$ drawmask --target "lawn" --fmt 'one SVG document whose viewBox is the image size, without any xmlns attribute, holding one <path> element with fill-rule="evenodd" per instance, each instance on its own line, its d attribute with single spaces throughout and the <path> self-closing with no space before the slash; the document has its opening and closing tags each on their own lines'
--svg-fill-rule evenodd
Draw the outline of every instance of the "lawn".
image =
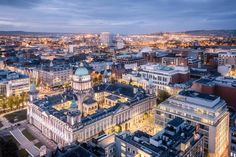
<svg viewBox="0 0 236 157">
<path fill-rule="evenodd" d="M 41 145 L 42 146 L 44 145 L 40 142 L 39 142 L 35 144 L 36 147 L 40 149 Z"/>
<path fill-rule="evenodd" d="M 33 136 L 31 133 L 29 133 L 25 128 L 22 132 L 25 137 L 30 141 L 32 141 L 36 138 L 34 137 Z"/>
<path fill-rule="evenodd" d="M 8 119 L 9 122 L 14 123 L 24 120 L 27 118 L 27 111 L 25 108 L 24 110 L 18 111 L 8 114 L 4 116 L 7 120 Z"/>
<path fill-rule="evenodd" d="M 19 157 L 26 157 L 30 156 L 28 152 L 24 149 L 22 149 L 18 151 L 18 153 Z"/>
</svg>

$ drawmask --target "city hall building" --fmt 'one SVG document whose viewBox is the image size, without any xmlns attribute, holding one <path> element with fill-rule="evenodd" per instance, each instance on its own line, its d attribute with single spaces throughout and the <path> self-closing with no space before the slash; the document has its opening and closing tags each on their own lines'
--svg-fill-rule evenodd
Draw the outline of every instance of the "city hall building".
<svg viewBox="0 0 236 157">
<path fill-rule="evenodd" d="M 50 139 L 63 146 L 67 145 L 75 141 L 86 141 L 104 132 L 109 133 L 113 132 L 114 128 L 118 127 L 122 130 L 128 130 L 131 128 L 136 126 L 139 122 L 143 120 L 144 115 L 149 113 L 156 103 L 156 98 L 148 94 L 142 89 L 137 88 L 127 85 L 117 83 L 111 84 L 105 83 L 92 87 L 91 78 L 87 69 L 81 64 L 72 77 L 72 90 L 68 90 L 61 94 L 41 99 L 37 99 L 37 92 L 34 85 L 31 86 L 30 93 L 30 101 L 28 105 L 28 109 L 27 116 L 28 122 L 38 128 L 42 133 L 44 135 Z"/>
</svg>

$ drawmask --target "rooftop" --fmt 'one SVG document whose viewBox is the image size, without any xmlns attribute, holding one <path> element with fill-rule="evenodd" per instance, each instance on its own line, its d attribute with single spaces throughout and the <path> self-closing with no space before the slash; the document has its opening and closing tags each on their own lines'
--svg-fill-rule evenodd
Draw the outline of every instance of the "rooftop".
<svg viewBox="0 0 236 157">
<path fill-rule="evenodd" d="M 198 92 L 190 90 L 184 90 L 180 92 L 179 91 L 179 95 L 180 95 L 193 98 L 198 98 L 210 101 L 213 101 L 219 98 L 219 96 L 211 95 Z"/>
<path fill-rule="evenodd" d="M 218 77 L 214 77 L 202 78 L 196 81 L 196 83 L 204 84 L 209 86 L 213 86 L 218 85 L 231 87 L 236 88 L 236 78 L 230 77 L 220 76 Z"/>
<path fill-rule="evenodd" d="M 101 92 L 105 91 L 110 93 L 115 94 L 126 96 L 128 97 L 128 101 L 124 102 L 119 102 L 115 105 L 109 108 L 105 109 L 101 109 L 97 110 L 94 114 L 84 117 L 81 118 L 81 121 L 84 125 L 92 123 L 105 117 L 113 114 L 113 112 L 117 110 L 124 105 L 126 105 L 130 106 L 134 104 L 136 103 L 134 102 L 140 101 L 148 97 L 145 92 L 146 91 L 139 89 L 136 94 L 133 91 L 133 87 L 128 85 L 125 85 L 117 83 L 118 84 L 101 84 L 94 87 L 94 92 Z M 61 103 L 70 101 L 77 100 L 76 92 L 75 94 L 73 90 L 68 90 L 63 93 L 58 95 L 51 96 L 46 98 L 34 101 L 34 104 L 38 106 L 43 110 L 41 111 L 51 115 L 52 115 L 61 120 L 65 122 L 66 122 L 66 114 L 68 111 L 67 109 L 57 110 L 52 106 L 56 105 L 61 104 Z M 87 103 L 89 104 L 94 102 L 95 101 L 91 98 L 92 99 L 88 99 L 83 103 Z M 72 127 L 79 127 L 80 124 L 76 124 L 76 125 Z"/>
<path fill-rule="evenodd" d="M 166 74 L 171 75 L 178 73 L 189 73 L 189 71 L 188 67 L 184 66 L 168 66 L 160 64 L 147 64 L 145 65 L 141 65 L 141 71 L 156 73 Z"/>
<path fill-rule="evenodd" d="M 83 67 L 78 67 L 76 71 L 75 70 L 75 75 L 78 76 L 84 76 L 89 75 L 89 72 L 87 68 Z"/>
<path fill-rule="evenodd" d="M 70 70 L 71 69 L 69 65 L 57 65 L 49 66 L 45 65 L 40 68 L 44 71 L 49 71 L 47 72 L 53 71 L 57 71 Z"/>
<path fill-rule="evenodd" d="M 105 98 L 115 101 L 121 98 L 115 95 L 109 95 Z"/>
<path fill-rule="evenodd" d="M 149 135 L 146 133 L 141 131 L 137 131 L 132 134 L 130 133 L 122 133 L 117 136 L 117 137 L 149 154 L 153 156 L 161 157 L 164 156 L 173 157 L 178 156 L 180 152 L 185 153 L 179 146 L 181 143 L 186 144 L 186 151 L 189 147 L 190 147 L 196 144 L 203 136 L 200 135 L 199 134 L 197 138 L 193 138 L 195 135 L 195 127 L 186 123 L 180 118 L 176 119 L 174 119 L 168 123 L 168 126 L 160 132 L 153 136 Z M 187 144 L 189 142 L 190 145 Z"/>
<path fill-rule="evenodd" d="M 169 122 L 168 121 L 168 125 L 170 125 L 176 127 L 177 127 L 183 123 L 185 121 L 181 118 L 177 117 L 174 119 Z"/>
<path fill-rule="evenodd" d="M 212 79 L 206 78 L 202 78 L 196 81 L 197 83 L 209 85 L 210 82 L 212 82 Z"/>
<path fill-rule="evenodd" d="M 106 91 L 116 95 L 120 95 L 125 97 L 132 98 L 135 96 L 134 89 L 133 89 L 134 87 L 132 86 L 119 83 L 116 83 L 112 84 L 102 84 L 95 86 L 94 87 L 94 91 L 97 92 L 101 92 Z M 144 91 L 141 89 L 140 89 L 140 90 Z"/>
<path fill-rule="evenodd" d="M 28 76 L 20 73 L 7 70 L 4 70 L 0 69 L 0 81 L 4 81 L 15 80 L 19 79 L 30 78 Z"/>
<path fill-rule="evenodd" d="M 97 155 L 96 155 L 91 151 L 83 147 L 83 145 L 79 144 L 77 145 L 71 145 L 66 147 L 62 150 L 61 151 L 58 147 L 55 151 L 52 156 L 55 157 L 97 157 Z"/>
<path fill-rule="evenodd" d="M 236 56 L 236 52 L 219 52 L 219 55 L 227 55 Z"/>
<path fill-rule="evenodd" d="M 83 103 L 88 105 L 96 103 L 97 101 L 92 98 L 87 98 L 89 99 L 86 99 Z"/>
</svg>

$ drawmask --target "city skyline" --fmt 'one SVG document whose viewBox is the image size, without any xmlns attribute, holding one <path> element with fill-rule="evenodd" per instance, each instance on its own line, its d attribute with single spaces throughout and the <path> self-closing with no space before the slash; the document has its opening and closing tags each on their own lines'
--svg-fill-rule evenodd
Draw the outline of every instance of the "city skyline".
<svg viewBox="0 0 236 157">
<path fill-rule="evenodd" d="M 0 0 L 0 156 L 15 157 L 126 157 L 236 157 L 236 24 L 236 0 L 103 0 Z"/>
<path fill-rule="evenodd" d="M 231 0 L 219 0 L 215 1 L 209 0 L 196 0 L 188 1 L 184 0 L 178 1 L 169 1 L 160 0 L 142 1 L 122 0 L 118 2 L 105 0 L 97 1 L 93 0 L 89 1 L 75 1 L 65 2 L 61 0 L 46 1 L 42 0 L 38 1 L 14 0 L 13 1 L 1 0 L 0 5 L 0 30 L 5 31 L 21 31 L 44 32 L 76 32 L 80 33 L 85 32 L 89 32 L 94 33 L 106 31 L 117 33 L 146 33 L 166 31 L 183 31 L 204 29 L 208 30 L 212 29 L 216 30 L 221 29 L 235 29 L 236 21 L 236 13 L 234 10 L 235 2 Z"/>
</svg>

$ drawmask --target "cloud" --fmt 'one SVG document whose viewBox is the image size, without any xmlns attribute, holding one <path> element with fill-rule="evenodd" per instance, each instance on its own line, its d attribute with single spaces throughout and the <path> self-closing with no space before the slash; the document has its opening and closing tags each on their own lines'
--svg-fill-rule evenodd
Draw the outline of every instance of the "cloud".
<svg viewBox="0 0 236 157">
<path fill-rule="evenodd" d="M 34 6 L 39 4 L 40 2 L 40 0 L 0 0 L 0 5 L 5 6 L 7 6 L 19 8 L 23 8 L 27 9 L 28 8 L 32 8 Z"/>
<path fill-rule="evenodd" d="M 161 31 L 178 31 L 196 29 L 235 29 L 236 23 L 236 14 L 234 6 L 236 6 L 236 0 L 71 0 L 67 1 L 63 0 L 0 0 L 0 17 L 11 19 L 10 22 L 0 18 L 0 20 L 5 21 L 5 25 L 3 26 L 4 22 L 0 23 L 0 29 L 6 29 L 6 23 L 19 30 L 26 30 L 25 28 L 30 31 L 52 31 L 75 32 L 94 32 L 107 31 L 125 33 L 141 33 Z"/>
<path fill-rule="evenodd" d="M 16 26 L 14 27 L 22 26 L 22 24 L 18 22 L 14 22 L 6 20 L 1 20 L 0 18 L 0 25 L 3 26 Z"/>
</svg>

